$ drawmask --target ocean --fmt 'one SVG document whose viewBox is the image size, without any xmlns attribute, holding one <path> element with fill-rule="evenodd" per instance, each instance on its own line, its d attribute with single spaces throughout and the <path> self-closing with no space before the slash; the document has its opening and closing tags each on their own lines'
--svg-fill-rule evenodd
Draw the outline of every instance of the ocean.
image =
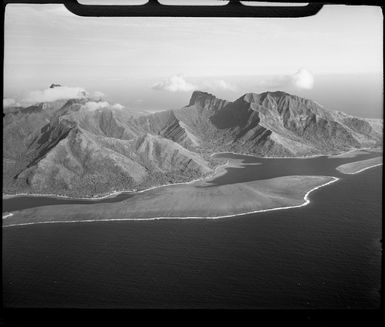
<svg viewBox="0 0 385 327">
<path fill-rule="evenodd" d="M 304 207 L 216 220 L 172 220 L 105 222 L 74 224 L 48 224 L 3 228 L 3 302 L 5 307 L 131 308 L 164 308 L 281 309 L 378 308 L 380 304 L 382 189 L 382 166 L 353 175 L 332 174 L 342 179 L 310 194 L 310 204 Z M 286 164 L 288 171 L 302 170 L 306 160 L 298 159 Z M 241 176 L 239 169 L 249 169 L 253 166 L 231 169 L 215 183 L 228 182 L 232 173 Z"/>
</svg>

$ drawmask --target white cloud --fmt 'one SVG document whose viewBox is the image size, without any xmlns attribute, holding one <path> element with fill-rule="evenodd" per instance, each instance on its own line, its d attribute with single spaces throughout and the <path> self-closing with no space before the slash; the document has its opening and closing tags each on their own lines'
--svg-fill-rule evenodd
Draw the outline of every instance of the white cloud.
<svg viewBox="0 0 385 327">
<path fill-rule="evenodd" d="M 55 86 L 43 90 L 30 92 L 27 96 L 18 103 L 15 99 L 9 98 L 3 98 L 3 107 L 16 106 L 28 106 L 32 104 L 44 102 L 50 102 L 63 99 L 87 99 L 87 102 L 81 107 L 91 111 L 100 109 L 109 108 L 119 110 L 126 108 L 124 106 L 118 103 L 112 104 L 108 102 L 104 99 L 105 94 L 99 91 L 95 91 L 91 93 L 87 92 L 84 88 L 78 87 Z"/>
<path fill-rule="evenodd" d="M 99 109 L 103 109 L 111 106 L 110 105 L 108 102 L 104 101 L 97 102 L 93 101 L 89 101 L 83 105 L 82 108 L 87 110 L 90 111 L 95 111 Z"/>
<path fill-rule="evenodd" d="M 105 98 L 105 94 L 102 92 L 98 91 L 94 91 L 91 96 L 91 98 L 95 99 L 96 100 L 103 100 Z"/>
<path fill-rule="evenodd" d="M 295 86 L 300 89 L 312 89 L 314 84 L 314 78 L 311 72 L 303 68 L 302 68 L 296 72 L 292 77 L 292 81 Z"/>
<path fill-rule="evenodd" d="M 79 87 L 72 87 L 62 86 L 60 87 L 48 88 L 48 89 L 30 92 L 25 99 L 22 100 L 22 102 L 29 103 L 35 103 L 55 101 L 57 100 L 64 99 L 85 98 L 88 94 L 83 88 Z"/>
<path fill-rule="evenodd" d="M 105 101 L 88 101 L 81 107 L 84 109 L 90 111 L 95 111 L 101 109 L 110 108 L 120 110 L 124 108 L 124 106 L 118 103 L 111 105 L 109 102 Z"/>
<path fill-rule="evenodd" d="M 193 90 L 197 87 L 186 81 L 182 75 L 178 74 L 179 75 L 174 75 L 170 77 L 169 78 L 157 83 L 152 86 L 153 89 L 158 90 L 173 92 L 188 92 Z"/>
<path fill-rule="evenodd" d="M 270 78 L 263 80 L 257 81 L 258 87 L 271 88 L 294 87 L 298 89 L 312 89 L 314 85 L 314 78 L 313 74 L 309 71 L 301 67 L 296 73 L 289 75 L 280 75 Z"/>
<path fill-rule="evenodd" d="M 16 101 L 15 99 L 11 98 L 4 98 L 3 101 L 3 106 L 4 108 L 14 106 L 19 106 L 19 105 Z"/>
<path fill-rule="evenodd" d="M 224 90 L 233 91 L 237 90 L 237 87 L 233 84 L 227 82 L 221 79 L 218 80 L 208 81 L 204 83 L 204 86 L 210 89 L 215 90 Z"/>
<path fill-rule="evenodd" d="M 111 106 L 111 108 L 120 110 L 124 108 L 124 106 L 118 103 L 114 104 Z"/>
</svg>

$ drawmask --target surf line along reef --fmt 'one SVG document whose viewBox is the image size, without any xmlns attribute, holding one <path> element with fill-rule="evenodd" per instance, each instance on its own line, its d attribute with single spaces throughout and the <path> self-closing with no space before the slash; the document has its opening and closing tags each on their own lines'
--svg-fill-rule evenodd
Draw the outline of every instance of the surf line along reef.
<svg viewBox="0 0 385 327">
<path fill-rule="evenodd" d="M 243 167 L 239 160 L 229 161 L 211 178 L 185 183 L 167 185 L 137 192 L 136 196 L 114 203 L 100 203 L 76 205 L 57 205 L 45 206 L 7 213 L 3 217 L 3 226 L 8 227 L 47 223 L 65 223 L 136 220 L 185 219 L 217 219 L 241 216 L 256 213 L 295 208 L 305 206 L 310 203 L 309 194 L 320 188 L 336 182 L 340 178 L 329 176 L 287 176 L 255 181 L 218 185 L 211 185 L 212 180 L 225 174 L 225 168 L 238 168 Z M 335 170 L 339 171 L 346 167 L 361 168 L 353 172 L 344 172 L 348 174 L 356 174 L 382 164 L 377 162 L 382 161 L 382 156 L 370 159 L 357 161 L 338 166 Z"/>
<path fill-rule="evenodd" d="M 305 206 L 310 202 L 309 194 L 313 191 L 337 181 L 337 177 L 319 176 L 288 176 L 267 180 L 263 180 L 225 185 L 214 187 L 200 188 L 204 182 L 196 182 L 196 184 L 180 185 L 158 189 L 153 189 L 139 195 L 120 202 L 84 205 L 59 205 L 45 206 L 13 212 L 11 217 L 3 220 L 3 227 L 44 223 L 57 223 L 132 220 L 185 219 L 217 219 L 241 216 L 253 213 L 287 209 Z"/>
</svg>

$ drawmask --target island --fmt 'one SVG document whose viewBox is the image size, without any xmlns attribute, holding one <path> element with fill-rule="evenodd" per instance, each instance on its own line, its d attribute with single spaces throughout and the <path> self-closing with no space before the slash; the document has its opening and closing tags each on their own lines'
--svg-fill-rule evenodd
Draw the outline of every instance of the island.
<svg viewBox="0 0 385 327">
<path fill-rule="evenodd" d="M 339 165 L 338 171 L 345 173 L 356 173 L 380 163 L 380 157 L 372 158 L 382 152 L 382 119 L 366 119 L 327 109 L 313 101 L 283 92 L 246 93 L 234 101 L 226 101 L 206 92 L 194 91 L 188 104 L 181 108 L 136 116 L 123 108 L 105 103 L 98 107 L 98 100 L 85 95 L 80 98 L 41 103 L 26 107 L 8 107 L 4 114 L 3 201 L 16 196 L 50 196 L 73 202 L 16 208 L 3 213 L 3 227 L 43 223 L 171 219 L 216 219 L 298 207 L 308 204 L 310 192 L 337 181 L 335 166 L 329 166 L 325 160 L 332 160 Z M 262 166 L 266 174 L 260 174 L 256 171 L 245 179 L 248 163 L 237 160 L 227 161 L 212 155 L 220 152 L 240 154 L 280 162 L 272 175 L 267 163 Z M 227 174 L 228 169 L 242 171 L 238 177 L 224 183 L 217 183 L 219 177 Z M 300 159 L 305 164 L 304 172 L 295 167 L 302 165 L 291 160 Z M 356 163 L 348 163 L 349 158 L 358 158 Z M 93 199 L 82 204 L 74 200 Z M 366 160 L 358 161 L 363 155 Z M 60 84 L 52 87 L 60 89 Z"/>
</svg>

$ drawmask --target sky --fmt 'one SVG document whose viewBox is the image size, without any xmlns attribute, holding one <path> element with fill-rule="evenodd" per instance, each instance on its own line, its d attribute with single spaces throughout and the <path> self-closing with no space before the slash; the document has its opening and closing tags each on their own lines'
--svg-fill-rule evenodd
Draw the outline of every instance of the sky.
<svg viewBox="0 0 385 327">
<path fill-rule="evenodd" d="M 4 53 L 4 96 L 19 101 L 32 98 L 30 92 L 40 90 L 43 94 L 51 83 L 59 83 L 71 87 L 113 94 L 125 105 L 144 106 L 145 97 L 150 98 L 153 107 L 154 98 L 169 99 L 172 106 L 186 101 L 193 89 L 203 89 L 216 93 L 237 94 L 243 91 L 246 84 L 241 81 L 254 78 L 254 89 L 289 88 L 300 92 L 315 89 L 319 75 L 381 75 L 383 70 L 382 61 L 383 38 L 382 31 L 383 17 L 380 7 L 360 6 L 326 6 L 315 16 L 300 18 L 138 18 L 79 17 L 68 11 L 63 5 L 23 4 L 7 4 L 5 16 Z M 99 0 L 82 0 L 83 3 L 103 2 Z"/>
</svg>

